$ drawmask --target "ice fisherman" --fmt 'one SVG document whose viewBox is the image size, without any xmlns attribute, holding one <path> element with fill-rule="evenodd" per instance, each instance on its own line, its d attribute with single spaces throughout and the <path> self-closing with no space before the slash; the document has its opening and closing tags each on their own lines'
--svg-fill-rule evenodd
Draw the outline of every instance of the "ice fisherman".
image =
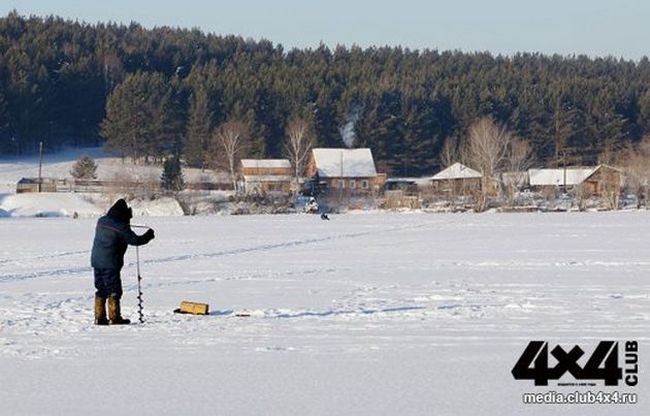
<svg viewBox="0 0 650 416">
<path fill-rule="evenodd" d="M 96 290 L 95 299 L 95 325 L 122 324 L 129 324 L 130 320 L 122 317 L 120 303 L 123 291 L 120 273 L 124 263 L 124 257 L 128 245 L 138 246 L 146 244 L 155 238 L 153 229 L 148 229 L 141 237 L 131 230 L 130 223 L 132 216 L 132 210 L 123 199 L 119 199 L 108 211 L 106 215 L 101 217 L 97 222 L 91 256 L 91 265 L 94 271 L 94 282 Z M 106 303 L 108 299 L 108 319 L 106 312 Z"/>
</svg>

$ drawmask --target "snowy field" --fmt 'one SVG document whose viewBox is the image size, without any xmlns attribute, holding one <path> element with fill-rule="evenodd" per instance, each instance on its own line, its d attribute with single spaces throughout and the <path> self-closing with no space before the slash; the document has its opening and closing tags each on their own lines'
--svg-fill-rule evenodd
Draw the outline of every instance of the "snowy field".
<svg viewBox="0 0 650 416">
<path fill-rule="evenodd" d="M 204 217 L 148 217 L 142 221 L 155 228 L 157 239 L 140 250 L 146 323 L 122 327 L 92 326 L 93 285 L 88 259 L 96 218 L 0 218 L 0 415 L 552 415 L 650 415 L 649 341 L 650 331 L 650 212 L 557 214 L 377 214 L 333 216 L 330 222 L 308 215 Z M 641 344 L 639 386 L 593 387 L 588 389 L 638 393 L 637 405 L 523 405 L 524 392 L 575 391 L 584 387 L 534 386 L 532 380 L 515 380 L 510 371 L 530 340 L 544 340 L 567 349 L 578 344 L 589 354 L 600 340 L 636 340 Z M 130 248 L 124 273 L 124 315 L 137 320 L 135 250 Z M 173 315 L 181 300 L 210 303 L 211 316 Z M 232 312 L 247 309 L 253 316 L 242 318 Z"/>
<path fill-rule="evenodd" d="M 97 180 L 119 181 L 124 179 L 155 182 L 160 180 L 162 170 L 160 166 L 134 165 L 129 159 L 123 160 L 118 157 L 112 156 L 101 147 L 89 147 L 87 148 L 69 148 L 59 151 L 46 150 L 43 156 L 41 173 L 43 178 L 66 179 L 72 179 L 71 170 L 76 161 L 82 156 L 86 155 L 92 157 L 97 165 Z M 0 155 L 0 193 L 14 193 L 16 189 L 16 183 L 23 177 L 37 178 L 39 170 L 39 155 L 31 155 L 16 157 Z M 183 173 L 185 181 L 200 182 L 202 178 L 209 180 L 225 180 L 222 174 L 218 175 L 210 170 L 202 171 L 198 169 L 184 168 Z"/>
</svg>

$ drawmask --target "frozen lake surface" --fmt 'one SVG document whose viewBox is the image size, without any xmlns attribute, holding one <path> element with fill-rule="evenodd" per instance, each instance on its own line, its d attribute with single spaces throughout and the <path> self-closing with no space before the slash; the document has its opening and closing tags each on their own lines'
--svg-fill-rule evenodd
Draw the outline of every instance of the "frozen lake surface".
<svg viewBox="0 0 650 416">
<path fill-rule="evenodd" d="M 332 216 L 328 222 L 311 215 L 141 218 L 156 230 L 157 239 L 140 250 L 145 323 L 122 327 L 92 326 L 93 289 L 89 257 L 96 219 L 44 218 L 2 218 L 0 226 L 0 415 L 171 414 L 220 415 L 498 415 L 519 414 L 650 415 L 650 385 L 647 348 L 650 332 L 650 213 L 640 212 L 552 214 L 368 214 Z M 568 350 L 578 344 L 589 354 L 600 340 L 637 341 L 641 344 L 639 386 L 604 387 L 601 382 L 590 390 L 636 392 L 640 402 L 634 405 L 523 405 L 523 392 L 576 391 L 578 387 L 534 387 L 532 380 L 515 380 L 510 371 L 530 340 L 543 340 Z M 130 247 L 123 275 L 125 315 L 137 321 L 135 249 Z M 182 300 L 210 303 L 211 316 L 173 315 Z M 232 312 L 247 309 L 252 315 L 243 319 Z"/>
</svg>

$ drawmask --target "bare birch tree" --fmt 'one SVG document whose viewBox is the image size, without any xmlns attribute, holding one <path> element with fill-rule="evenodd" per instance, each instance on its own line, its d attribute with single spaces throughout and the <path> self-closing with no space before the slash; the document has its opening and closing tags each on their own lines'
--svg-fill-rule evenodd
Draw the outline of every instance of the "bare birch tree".
<svg viewBox="0 0 650 416">
<path fill-rule="evenodd" d="M 460 158 L 458 148 L 458 144 L 456 138 L 452 137 L 448 137 L 445 141 L 440 153 L 440 162 L 443 168 L 447 168 L 458 162 Z M 454 210 L 455 192 L 455 187 L 454 180 L 451 176 L 448 180 L 448 201 L 451 209 Z"/>
<path fill-rule="evenodd" d="M 247 123 L 239 120 L 230 120 L 220 125 L 213 138 L 217 142 L 216 144 L 222 148 L 234 191 L 237 189 L 236 172 L 236 165 L 246 148 L 250 143 L 250 130 Z"/>
<path fill-rule="evenodd" d="M 504 126 L 498 125 L 490 118 L 481 118 L 470 127 L 463 151 L 465 160 L 475 169 L 481 172 L 482 176 L 481 181 L 481 188 L 476 203 L 477 210 L 482 211 L 486 209 L 489 195 L 493 187 L 494 179 L 496 173 L 502 166 L 507 156 L 510 143 L 512 139 L 512 135 Z"/>
<path fill-rule="evenodd" d="M 650 162 L 650 141 L 650 136 L 645 141 L 645 145 L 643 139 L 634 149 L 630 147 L 625 148 L 618 143 L 611 141 L 607 142 L 598 157 L 598 161 L 599 165 L 603 165 L 599 171 L 600 177 L 599 192 L 600 200 L 604 203 L 606 208 L 611 210 L 619 208 L 620 196 L 623 185 L 622 175 L 626 174 L 634 183 L 636 178 L 632 178 L 633 176 L 640 177 L 642 181 L 636 181 L 642 183 L 643 181 L 642 176 L 648 177 L 648 162 Z M 637 172 L 629 172 L 628 161 L 633 161 L 633 165 L 637 168 Z M 641 187 L 636 185 L 637 190 Z M 619 168 L 624 166 L 624 170 Z"/>
<path fill-rule="evenodd" d="M 458 150 L 458 144 L 455 137 L 448 137 L 445 141 L 439 155 L 441 165 L 446 168 L 459 161 L 460 156 Z"/>
<path fill-rule="evenodd" d="M 303 174 L 308 157 L 311 150 L 314 145 L 314 141 L 311 128 L 308 122 L 302 118 L 294 118 L 289 123 L 286 130 L 286 140 L 284 148 L 286 154 L 290 161 L 295 173 L 295 184 L 296 190 L 298 189 L 299 179 Z"/>
<path fill-rule="evenodd" d="M 647 207 L 647 201 L 650 176 L 650 135 L 644 137 L 638 144 L 627 149 L 623 158 L 622 166 L 623 165 L 626 178 L 626 187 L 636 195 L 638 202 L 638 207 L 644 206 Z"/>
<path fill-rule="evenodd" d="M 509 177 L 505 178 L 504 183 L 508 199 L 510 205 L 514 204 L 514 196 L 517 190 L 524 181 L 526 175 L 526 171 L 534 164 L 534 156 L 532 146 L 521 138 L 513 137 L 510 141 L 505 160 L 506 169 Z"/>
</svg>

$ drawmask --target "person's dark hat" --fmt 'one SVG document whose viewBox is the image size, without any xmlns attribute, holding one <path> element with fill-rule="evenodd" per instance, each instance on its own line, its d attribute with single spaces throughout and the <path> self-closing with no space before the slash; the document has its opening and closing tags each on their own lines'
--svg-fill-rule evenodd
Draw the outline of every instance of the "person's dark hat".
<svg viewBox="0 0 650 416">
<path fill-rule="evenodd" d="M 132 217 L 132 209 L 129 207 L 124 199 L 120 199 L 113 204 L 113 205 L 109 210 L 107 214 L 109 216 L 119 220 L 128 222 Z"/>
</svg>

